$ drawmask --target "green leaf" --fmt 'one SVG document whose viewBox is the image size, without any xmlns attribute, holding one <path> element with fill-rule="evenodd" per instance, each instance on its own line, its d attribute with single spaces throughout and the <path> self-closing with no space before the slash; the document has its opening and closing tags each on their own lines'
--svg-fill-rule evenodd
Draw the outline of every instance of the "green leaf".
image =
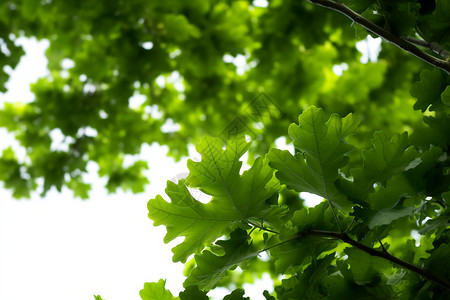
<svg viewBox="0 0 450 300">
<path fill-rule="evenodd" d="M 352 169 L 351 173 L 354 178 L 353 182 L 347 181 L 338 181 L 339 188 L 347 194 L 351 198 L 361 201 L 367 201 L 368 196 L 373 190 L 373 184 L 378 183 L 384 185 L 386 181 L 393 176 L 416 166 L 420 163 L 420 159 L 416 159 L 418 154 L 412 145 L 409 148 L 408 136 L 406 132 L 400 135 L 396 135 L 389 140 L 384 132 L 375 132 L 372 140 L 373 148 L 369 150 L 362 151 L 364 164 L 362 168 Z"/>
<path fill-rule="evenodd" d="M 270 252 L 275 259 L 275 265 L 277 272 L 283 273 L 295 266 L 300 266 L 307 262 L 310 257 L 318 257 L 322 252 L 330 250 L 336 247 L 337 243 L 333 242 L 323 242 L 316 238 L 308 236 L 300 239 L 295 239 L 285 244 L 284 243 L 270 250 Z M 286 228 L 281 232 L 281 236 L 272 238 L 269 245 L 270 246 L 295 237 L 298 233 L 312 229 L 333 231 L 334 230 L 340 230 L 334 220 L 333 214 L 327 202 L 323 202 L 312 208 L 304 208 L 295 212 L 292 220 L 292 225 L 296 226 L 295 229 L 291 228 Z"/>
<path fill-rule="evenodd" d="M 434 232 L 438 229 L 443 230 L 441 229 L 447 228 L 450 222 L 450 211 L 447 211 L 446 213 L 439 216 L 426 222 L 424 227 L 419 230 L 419 233 L 423 235 L 429 235 Z"/>
<path fill-rule="evenodd" d="M 171 250 L 174 254 L 173 261 L 180 261 L 185 262 L 188 257 L 192 254 L 202 250 L 205 244 L 211 243 L 225 232 L 226 229 L 234 222 L 240 219 L 238 215 L 230 215 L 226 212 L 216 211 L 215 206 L 210 203 L 206 205 L 193 198 L 182 180 L 177 185 L 169 181 L 167 183 L 166 193 L 170 196 L 172 202 L 168 203 L 159 195 L 154 199 L 150 200 L 148 204 L 149 216 L 154 222 L 154 226 L 165 225 L 167 229 L 167 233 L 164 238 L 164 242 L 167 243 L 179 236 L 185 236 L 185 240 L 180 244 Z"/>
<path fill-rule="evenodd" d="M 282 280 L 282 285 L 275 288 L 275 290 L 279 299 L 319 299 L 323 298 L 325 292 L 322 283 L 329 275 L 329 268 L 335 257 L 335 253 L 328 255 L 321 259 L 314 260 L 303 272 L 299 272 L 290 278 Z"/>
<path fill-rule="evenodd" d="M 299 192 L 309 192 L 323 197 L 342 210 L 347 212 L 351 207 L 351 202 L 347 200 L 343 194 L 339 192 L 335 185 L 335 181 L 341 176 L 338 173 L 339 168 L 343 167 L 347 162 L 346 155 L 353 147 L 345 143 L 345 137 L 352 133 L 360 122 L 350 114 L 346 117 L 341 119 L 337 114 L 333 114 L 325 123 L 324 111 L 313 106 L 302 113 L 299 118 L 299 125 L 293 124 L 289 127 L 289 134 L 293 140 L 296 151 L 295 157 L 287 151 L 282 151 L 272 148 L 268 155 L 269 160 L 272 167 L 277 170 L 276 176 L 281 183 Z"/>
<path fill-rule="evenodd" d="M 416 166 L 420 163 L 420 160 L 415 160 L 418 154 L 417 153 L 413 146 L 409 146 L 408 140 L 408 136 L 406 132 L 400 135 L 396 135 L 389 140 L 385 132 L 375 132 L 373 141 L 372 139 L 373 148 L 362 152 L 364 160 L 364 168 L 353 170 L 352 174 L 355 178 L 355 181 L 360 181 L 363 177 L 366 182 L 372 184 L 377 182 L 382 183 L 394 175 Z"/>
<path fill-rule="evenodd" d="M 413 141 L 426 149 L 431 145 L 435 145 L 447 151 L 450 138 L 448 132 L 450 129 L 450 119 L 449 115 L 445 114 L 436 117 L 426 116 L 422 119 L 425 121 L 423 122 L 429 126 L 422 130 L 418 130 L 417 134 L 413 134 Z"/>
<path fill-rule="evenodd" d="M 450 106 L 450 85 L 448 85 L 442 93 L 441 96 L 441 100 L 445 105 Z"/>
<path fill-rule="evenodd" d="M 99 295 L 94 295 L 95 300 L 103 300 L 101 296 Z"/>
<path fill-rule="evenodd" d="M 167 14 L 163 18 L 167 32 L 177 41 L 183 41 L 192 37 L 197 39 L 201 34 L 198 28 L 191 24 L 185 16 L 181 14 L 177 15 Z"/>
<path fill-rule="evenodd" d="M 372 0 L 343 0 L 342 3 L 343 3 L 348 7 L 353 10 L 359 13 L 363 12 L 364 11 L 376 1 Z"/>
<path fill-rule="evenodd" d="M 433 170 L 437 161 L 442 154 L 442 149 L 435 147 L 430 147 L 432 148 L 420 154 L 420 163 L 416 166 L 395 176 L 388 180 L 384 186 L 380 186 L 376 188 L 375 192 L 370 194 L 369 197 L 370 208 L 373 210 L 380 210 L 394 207 L 401 198 L 406 197 L 413 197 L 419 194 L 426 193 L 426 187 L 431 170 Z"/>
<path fill-rule="evenodd" d="M 245 291 L 242 289 L 235 289 L 231 294 L 227 295 L 222 299 L 225 300 L 250 300 L 249 296 L 244 298 Z"/>
<path fill-rule="evenodd" d="M 450 255 L 450 245 L 443 243 L 436 249 L 431 250 L 431 256 L 424 261 L 425 268 L 431 272 L 435 275 L 446 281 L 450 281 L 450 263 L 449 259 Z"/>
<path fill-rule="evenodd" d="M 335 222 L 333 218 L 333 214 L 328 203 L 323 202 L 313 207 L 308 209 L 304 208 L 295 212 L 292 220 L 292 224 L 296 226 L 300 232 L 311 229 L 328 230 L 332 230 L 337 229 Z"/>
<path fill-rule="evenodd" d="M 275 258 L 275 270 L 277 273 L 286 274 L 295 273 L 296 267 L 306 265 L 310 262 L 311 258 L 317 257 L 322 253 L 333 249 L 337 246 L 337 242 L 333 241 L 324 241 L 314 237 L 310 236 L 303 237 L 299 239 L 295 238 L 299 232 L 297 228 L 285 228 L 281 233 L 280 237 L 277 236 L 272 238 L 268 246 L 269 247 L 273 247 L 270 251 L 271 256 Z M 277 245 L 276 248 L 272 246 Z"/>
<path fill-rule="evenodd" d="M 375 257 L 368 254 L 358 249 L 352 248 L 346 248 L 345 252 L 348 256 L 347 262 L 350 266 L 350 270 L 353 275 L 353 278 L 356 283 L 361 284 L 372 283 L 378 281 L 382 274 L 387 269 L 391 267 L 391 263 L 384 259 L 379 257 Z"/>
<path fill-rule="evenodd" d="M 236 181 L 235 179 L 243 163 L 238 159 L 250 148 L 250 143 L 246 142 L 244 136 L 241 135 L 229 140 L 226 146 L 226 150 L 222 149 L 222 142 L 219 138 L 207 137 L 203 138 L 201 142 L 196 145 L 196 149 L 201 155 L 201 162 L 196 162 L 188 160 L 189 175 L 186 180 L 189 186 L 198 187 L 204 192 L 211 195 L 219 191 L 224 193 L 231 188 Z"/>
<path fill-rule="evenodd" d="M 139 294 L 142 300 L 174 300 L 176 299 L 172 294 L 171 292 L 165 289 L 165 280 L 161 279 L 156 283 L 152 282 L 153 283 L 146 283 L 145 282 L 144 287 L 139 293 Z"/>
<path fill-rule="evenodd" d="M 154 226 L 165 225 L 167 229 L 167 233 L 164 239 L 166 243 L 180 236 L 184 236 L 185 240 L 173 249 L 173 260 L 185 262 L 189 255 L 200 252 L 207 245 L 229 231 L 233 224 L 253 219 L 272 223 L 276 223 L 286 210 L 266 202 L 271 197 L 279 186 L 278 182 L 273 180 L 273 171 L 262 158 L 258 158 L 250 169 L 239 175 L 239 171 L 242 163 L 239 159 L 249 146 L 243 136 L 229 141 L 226 150 L 222 149 L 220 140 L 216 138 L 206 138 L 197 146 L 197 150 L 202 154 L 202 162 L 188 161 L 190 172 L 186 182 L 192 187 L 198 188 L 204 193 L 213 196 L 209 203 L 204 204 L 192 197 L 182 180 L 176 185 L 169 181 L 166 192 L 171 199 L 171 203 L 166 202 L 160 195 L 148 202 L 149 216 L 154 222 Z"/>
<path fill-rule="evenodd" d="M 389 224 L 395 220 L 407 216 L 412 215 L 416 208 L 414 207 L 396 207 L 387 209 L 377 210 L 371 210 L 363 208 L 355 207 L 354 215 L 365 222 L 371 230 L 372 229 L 377 226 L 385 225 Z"/>
<path fill-rule="evenodd" d="M 209 290 L 215 287 L 219 280 L 227 274 L 229 270 L 236 268 L 241 263 L 257 256 L 258 252 L 252 250 L 251 243 L 247 242 L 249 238 L 246 231 L 241 229 L 237 229 L 231 233 L 231 237 L 229 240 L 221 241 L 217 241 L 216 244 L 223 248 L 225 254 L 221 256 L 215 254 L 210 251 L 206 250 L 199 255 L 195 255 L 195 259 L 197 266 L 193 269 L 184 283 L 185 287 L 192 285 L 198 285 L 201 290 Z"/>
<path fill-rule="evenodd" d="M 184 291 L 180 292 L 179 296 L 180 300 L 209 300 L 209 297 L 205 294 L 207 294 L 207 292 L 201 291 L 199 290 L 198 286 L 188 286 Z"/>
<path fill-rule="evenodd" d="M 447 85 L 445 80 L 445 76 L 442 71 L 436 68 L 435 67 L 432 71 L 425 69 L 421 71 L 420 76 L 421 81 L 414 84 L 411 90 L 411 95 L 419 100 L 414 104 L 414 109 L 419 110 L 426 111 L 431 104 L 430 111 L 434 111 L 439 109 L 442 105 L 441 99 L 441 95 Z"/>
<path fill-rule="evenodd" d="M 446 0 L 435 0 L 436 7 L 432 14 L 427 16 L 419 23 L 421 32 L 423 34 L 428 38 L 426 39 L 443 45 L 450 43 L 450 33 L 449 35 L 450 27 L 450 3 Z"/>
<path fill-rule="evenodd" d="M 270 295 L 268 291 L 266 290 L 264 290 L 263 295 L 264 296 L 266 300 L 276 300 L 276 298 Z"/>
</svg>

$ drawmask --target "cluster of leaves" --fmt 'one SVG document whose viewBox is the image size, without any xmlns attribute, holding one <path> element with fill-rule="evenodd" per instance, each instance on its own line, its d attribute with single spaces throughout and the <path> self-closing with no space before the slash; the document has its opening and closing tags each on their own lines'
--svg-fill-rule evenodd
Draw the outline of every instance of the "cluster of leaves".
<svg viewBox="0 0 450 300">
<path fill-rule="evenodd" d="M 421 114 L 404 104 L 413 102 L 408 91 L 418 77 L 423 63 L 388 44 L 383 45 L 377 63 L 362 64 L 351 22 L 344 16 L 317 6 L 305 0 L 270 0 L 267 7 L 259 7 L 250 1 L 145 1 L 141 0 L 80 2 L 75 0 L 59 1 L 7 0 L 0 3 L 0 38 L 7 46 L 1 48 L 0 72 L 7 66 L 14 67 L 22 53 L 14 44 L 20 36 L 33 36 L 51 41 L 47 53 L 50 75 L 34 84 L 33 89 L 36 99 L 29 104 L 7 103 L 0 110 L 0 125 L 12 133 L 25 150 L 26 157 L 12 156 L 6 151 L 0 160 L 0 178 L 16 197 L 28 197 L 41 179 L 43 195 L 50 189 L 68 187 L 78 196 L 87 199 L 90 186 L 82 180 L 88 162 L 98 163 L 100 175 L 108 177 L 107 188 L 111 193 L 120 188 L 137 192 L 142 191 L 147 182 L 142 173 L 148 166 L 137 157 L 142 145 L 155 142 L 169 146 L 171 155 L 178 158 L 187 154 L 187 144 L 197 143 L 204 134 L 219 136 L 236 121 L 240 121 L 253 141 L 250 158 L 265 154 L 278 138 L 287 135 L 285 129 L 311 104 L 342 115 L 355 111 L 366 120 L 354 139 L 361 147 L 367 147 L 374 128 L 383 128 L 390 134 L 400 133 L 421 123 Z M 363 1 L 371 11 L 394 14 L 394 9 L 421 15 L 416 9 L 421 1 Z M 258 95 L 270 96 L 271 117 L 261 113 Z M 425 29 L 425 16 L 441 15 L 445 17 L 444 1 L 439 1 L 435 9 L 418 19 Z M 64 137 L 65 148 L 52 147 L 51 133 L 58 133 Z M 123 164 L 125 155 L 135 156 L 136 165 L 128 166 Z M 341 77 L 332 72 L 333 66 L 348 66 Z M 376 4 L 400 2 L 381 11 Z M 67 58 L 75 65 L 67 70 L 62 62 Z M 368 33 L 356 26 L 362 40 Z M 133 95 L 139 95 L 142 102 L 130 100 Z M 166 129 L 171 122 L 180 126 L 174 129 Z M 4 88 L 6 78 L 0 77 L 0 87 Z M 240 60 L 246 61 L 243 67 L 237 67 Z"/>
<path fill-rule="evenodd" d="M 97 1 L 93 2 L 67 1 L 6 0 L 0 3 L 0 88 L 4 89 L 8 66 L 14 69 L 22 50 L 13 43 L 20 35 L 50 39 L 48 53 L 51 76 L 40 80 L 32 87 L 37 99 L 29 104 L 5 104 L 0 111 L 0 126 L 7 128 L 26 149 L 26 159 L 19 159 L 11 149 L 4 150 L 0 159 L 0 178 L 16 197 L 26 197 L 37 187 L 36 180 L 42 178 L 44 195 L 50 188 L 68 186 L 80 197 L 87 198 L 89 186 L 82 180 L 88 161 L 98 162 L 100 175 L 108 176 L 107 188 L 113 192 L 119 187 L 139 193 L 147 182 L 142 173 L 147 167 L 142 160 L 127 168 L 123 163 L 125 155 L 137 155 L 143 144 L 155 142 L 168 145 L 175 158 L 187 154 L 187 145 L 207 133 L 223 138 L 204 138 L 196 144 L 202 160 L 188 163 L 190 175 L 177 183 L 168 182 L 166 193 L 171 200 L 158 196 L 148 202 L 149 216 L 155 225 L 167 227 L 165 243 L 182 236 L 183 241 L 173 248 L 173 260 L 186 263 L 188 275 L 178 299 L 208 299 L 207 292 L 215 288 L 238 286 L 223 299 L 244 299 L 243 282 L 267 272 L 275 282 L 274 292 L 261 291 L 266 299 L 393 299 L 450 299 L 449 226 L 450 177 L 449 173 L 450 111 L 449 65 L 450 33 L 449 3 L 445 0 L 363 0 L 305 0 L 269 1 L 268 7 L 258 7 L 250 1 Z M 377 63 L 361 64 L 355 46 L 355 34 L 363 39 L 369 31 L 382 35 L 393 44 L 383 44 Z M 162 281 L 145 284 L 140 294 L 142 299 L 176 299 Z M 301 195 L 302 191 L 321 196 L 325 201 L 314 207 L 305 207 Z M 283 136 L 291 139 L 295 149 L 293 153 L 272 147 L 276 139 Z M 53 149 L 50 134 L 58 131 L 65 138 L 67 150 Z M 204 204 L 190 194 L 188 187 L 213 197 Z M 242 173 L 240 157 L 248 150 L 251 168 Z M 348 68 L 340 77 L 331 70 L 338 65 Z M 75 66 L 64 70 L 61 62 L 69 57 Z M 339 11 L 361 25 L 349 26 L 350 22 L 345 16 L 318 6 Z M 132 104 L 133 95 L 144 97 L 140 105 Z M 400 50 L 396 46 L 414 54 L 432 67 Z M 230 276 L 238 266 L 243 270 L 242 275 Z M 170 122 L 178 124 L 178 129 L 164 129 Z M 243 134 L 250 135 L 255 142 L 252 147 Z M 238 67 L 238 60 L 247 60 L 243 70 Z M 317 106 L 334 113 L 329 116 Z M 260 259 L 265 252 L 269 259 Z"/>
<path fill-rule="evenodd" d="M 434 0 L 430 1 L 426 0 L 414 1 L 409 0 L 391 1 L 363 0 L 365 1 L 345 0 L 342 2 L 372 22 L 388 30 L 398 36 L 403 37 L 409 36 L 414 37 L 418 35 L 426 41 L 438 43 L 444 46 L 450 46 L 450 36 L 448 33 L 450 29 L 449 13 L 450 9 L 450 5 L 448 1 L 442 0 Z"/>
<path fill-rule="evenodd" d="M 436 144 L 426 149 L 412 144 L 406 132 L 389 137 L 384 131 L 375 131 L 370 149 L 359 149 L 347 141 L 358 130 L 359 118 L 351 113 L 343 118 L 334 113 L 327 119 L 323 110 L 312 106 L 300 115 L 298 124 L 292 124 L 288 129 L 295 148 L 294 153 L 273 148 L 263 157 L 258 157 L 250 169 L 242 173 L 240 157 L 250 147 L 244 136 L 239 135 L 229 140 L 224 150 L 221 139 L 206 137 L 197 146 L 197 151 L 203 156 L 200 162 L 188 161 L 190 176 L 176 184 L 168 180 L 167 192 L 170 202 L 158 196 L 148 202 L 149 216 L 156 226 L 163 225 L 168 229 L 164 241 L 168 242 L 182 236 L 185 240 L 173 248 L 173 260 L 184 262 L 193 255 L 184 285 L 186 290 L 179 295 L 179 299 L 208 299 L 207 292 L 216 287 L 230 287 L 229 272 L 239 266 L 245 272 L 258 276 L 268 272 L 276 283 L 274 296 L 264 290 L 265 299 L 305 299 L 367 299 L 414 299 L 445 299 L 450 297 L 450 278 L 448 257 L 450 253 L 448 224 L 449 220 L 450 180 L 441 165 L 448 161 L 447 153 Z M 143 299 L 175 299 L 161 281 L 157 283 L 146 283 L 140 294 Z M 303 207 L 299 192 L 309 192 L 325 199 L 316 207 Z M 187 187 L 195 188 L 212 197 L 208 203 L 201 203 L 191 195 Z M 237 289 L 223 299 L 245 299 L 243 289 Z M 358 167 L 347 168 L 358 155 L 362 157 Z M 285 201 L 287 191 L 294 192 L 295 201 Z M 261 252 L 268 252 L 269 259 L 260 260 Z M 410 236 L 415 230 L 420 238 Z M 277 280 L 283 274 L 285 279 Z"/>
</svg>

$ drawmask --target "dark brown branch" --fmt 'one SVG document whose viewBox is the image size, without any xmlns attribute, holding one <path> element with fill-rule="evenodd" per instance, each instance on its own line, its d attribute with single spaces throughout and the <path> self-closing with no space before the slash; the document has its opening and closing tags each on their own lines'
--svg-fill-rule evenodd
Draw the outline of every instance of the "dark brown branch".
<svg viewBox="0 0 450 300">
<path fill-rule="evenodd" d="M 327 237 L 341 240 L 346 243 L 351 245 L 363 251 L 372 256 L 375 256 L 383 258 L 404 268 L 420 275 L 424 278 L 433 282 L 450 291 L 450 283 L 438 277 L 426 270 L 406 262 L 390 254 L 386 251 L 380 251 L 376 250 L 350 238 L 346 233 L 334 232 L 318 230 L 310 230 L 308 231 L 302 232 L 297 236 L 302 237 L 310 235 L 315 236 Z"/>
<path fill-rule="evenodd" d="M 343 14 L 369 31 L 381 37 L 400 48 L 415 56 L 431 65 L 436 67 L 450 74 L 450 62 L 442 60 L 422 51 L 414 45 L 406 40 L 399 37 L 387 30 L 371 22 L 346 6 L 342 3 L 329 0 L 306 0 L 312 3 L 326 8 L 331 9 Z"/>
<path fill-rule="evenodd" d="M 430 50 L 442 57 L 442 58 L 446 60 L 450 58 L 450 52 L 445 49 L 440 45 L 438 43 L 432 42 L 430 43 L 424 40 L 415 38 L 413 37 L 406 37 L 403 39 L 411 43 Z"/>
</svg>

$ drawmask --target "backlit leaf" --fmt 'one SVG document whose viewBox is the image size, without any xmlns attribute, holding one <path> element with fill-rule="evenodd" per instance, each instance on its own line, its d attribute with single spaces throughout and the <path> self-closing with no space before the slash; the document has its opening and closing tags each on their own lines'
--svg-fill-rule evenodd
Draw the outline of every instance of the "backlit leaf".
<svg viewBox="0 0 450 300">
<path fill-rule="evenodd" d="M 210 244 L 219 237 L 228 232 L 232 225 L 242 221 L 255 220 L 271 223 L 277 222 L 283 214 L 284 209 L 266 202 L 276 191 L 279 185 L 273 179 L 273 171 L 262 158 L 258 158 L 250 169 L 239 175 L 239 171 L 242 163 L 238 160 L 248 148 L 249 144 L 245 141 L 243 136 L 229 142 L 226 149 L 222 149 L 220 139 L 205 138 L 196 149 L 202 154 L 202 161 L 197 163 L 192 161 L 187 162 L 190 172 L 186 182 L 192 187 L 198 188 L 205 193 L 212 196 L 211 202 L 204 204 L 194 199 L 182 180 L 176 185 L 169 181 L 166 191 L 172 202 L 167 202 L 159 195 L 148 202 L 149 216 L 154 222 L 154 226 L 165 225 L 167 229 L 167 233 L 164 239 L 166 243 L 180 236 L 184 236 L 185 240 L 173 249 L 173 260 L 185 262 L 189 255 L 200 252 L 206 245 Z"/>
<path fill-rule="evenodd" d="M 229 270 L 232 270 L 245 261 L 253 258 L 257 256 L 258 252 L 252 250 L 251 243 L 249 243 L 247 232 L 241 229 L 238 229 L 231 233 L 231 237 L 229 240 L 221 241 L 217 241 L 216 244 L 223 248 L 225 255 L 217 255 L 211 251 L 205 250 L 199 255 L 195 255 L 195 260 L 197 265 L 190 273 L 183 286 L 198 285 L 201 290 L 209 290 L 215 287 L 218 281 L 227 274 Z"/>
<path fill-rule="evenodd" d="M 286 184 L 290 188 L 300 192 L 309 192 L 323 197 L 342 210 L 348 211 L 351 205 L 344 195 L 339 192 L 335 185 L 335 181 L 341 176 L 338 173 L 339 168 L 345 166 L 347 159 L 346 155 L 353 147 L 346 143 L 344 138 L 353 133 L 359 122 L 352 114 L 342 118 L 335 114 L 330 117 L 328 121 L 325 121 L 323 111 L 315 107 L 311 107 L 301 114 L 299 118 L 299 125 L 293 124 L 289 127 L 289 134 L 293 140 L 296 152 L 294 157 L 287 151 L 281 151 L 273 148 L 269 153 L 268 157 L 270 161 L 270 165 L 277 170 L 276 176 L 282 184 Z"/>
<path fill-rule="evenodd" d="M 150 283 L 146 283 L 145 282 L 144 287 L 139 293 L 139 294 L 142 300 L 173 300 L 177 299 L 172 295 L 172 293 L 166 289 L 165 288 L 165 282 L 162 278 L 156 283 L 154 282 Z"/>
</svg>

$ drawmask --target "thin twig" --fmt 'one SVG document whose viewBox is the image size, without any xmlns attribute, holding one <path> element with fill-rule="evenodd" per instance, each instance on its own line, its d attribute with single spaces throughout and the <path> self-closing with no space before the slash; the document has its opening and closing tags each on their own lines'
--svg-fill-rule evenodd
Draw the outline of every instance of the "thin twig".
<svg viewBox="0 0 450 300">
<path fill-rule="evenodd" d="M 296 235 L 292 237 L 277 244 L 273 245 L 267 248 L 265 246 L 264 249 L 258 251 L 258 255 L 259 254 L 261 253 L 269 250 L 276 247 L 289 242 L 293 240 L 298 239 L 298 237 L 300 236 Z"/>
<path fill-rule="evenodd" d="M 376 237 L 380 244 L 384 253 L 385 251 L 387 254 L 387 251 L 378 235 L 375 230 L 372 230 L 372 231 Z"/>
<path fill-rule="evenodd" d="M 426 48 L 432 51 L 440 56 L 444 59 L 446 60 L 450 58 L 450 52 L 442 47 L 440 44 L 433 42 L 429 42 L 425 40 L 419 39 L 412 37 L 405 37 L 404 40 L 421 47 Z"/>
<path fill-rule="evenodd" d="M 420 275 L 424 278 L 433 282 L 450 291 L 450 283 L 438 277 L 426 270 L 406 262 L 390 254 L 386 251 L 380 251 L 376 250 L 350 238 L 346 233 L 333 232 L 320 230 L 310 230 L 308 231 L 299 233 L 299 237 L 309 236 L 308 235 L 325 237 L 339 239 L 346 243 L 351 245 L 367 253 L 372 256 L 380 257 L 407 269 Z"/>
<path fill-rule="evenodd" d="M 349 8 L 342 3 L 329 0 L 306 0 L 312 3 L 326 8 L 331 9 L 343 14 L 372 33 L 376 34 L 400 48 L 415 56 L 431 65 L 436 67 L 450 74 L 450 62 L 442 60 L 422 51 L 414 45 L 406 40 L 399 37 L 387 30 L 373 23 Z"/>
</svg>

